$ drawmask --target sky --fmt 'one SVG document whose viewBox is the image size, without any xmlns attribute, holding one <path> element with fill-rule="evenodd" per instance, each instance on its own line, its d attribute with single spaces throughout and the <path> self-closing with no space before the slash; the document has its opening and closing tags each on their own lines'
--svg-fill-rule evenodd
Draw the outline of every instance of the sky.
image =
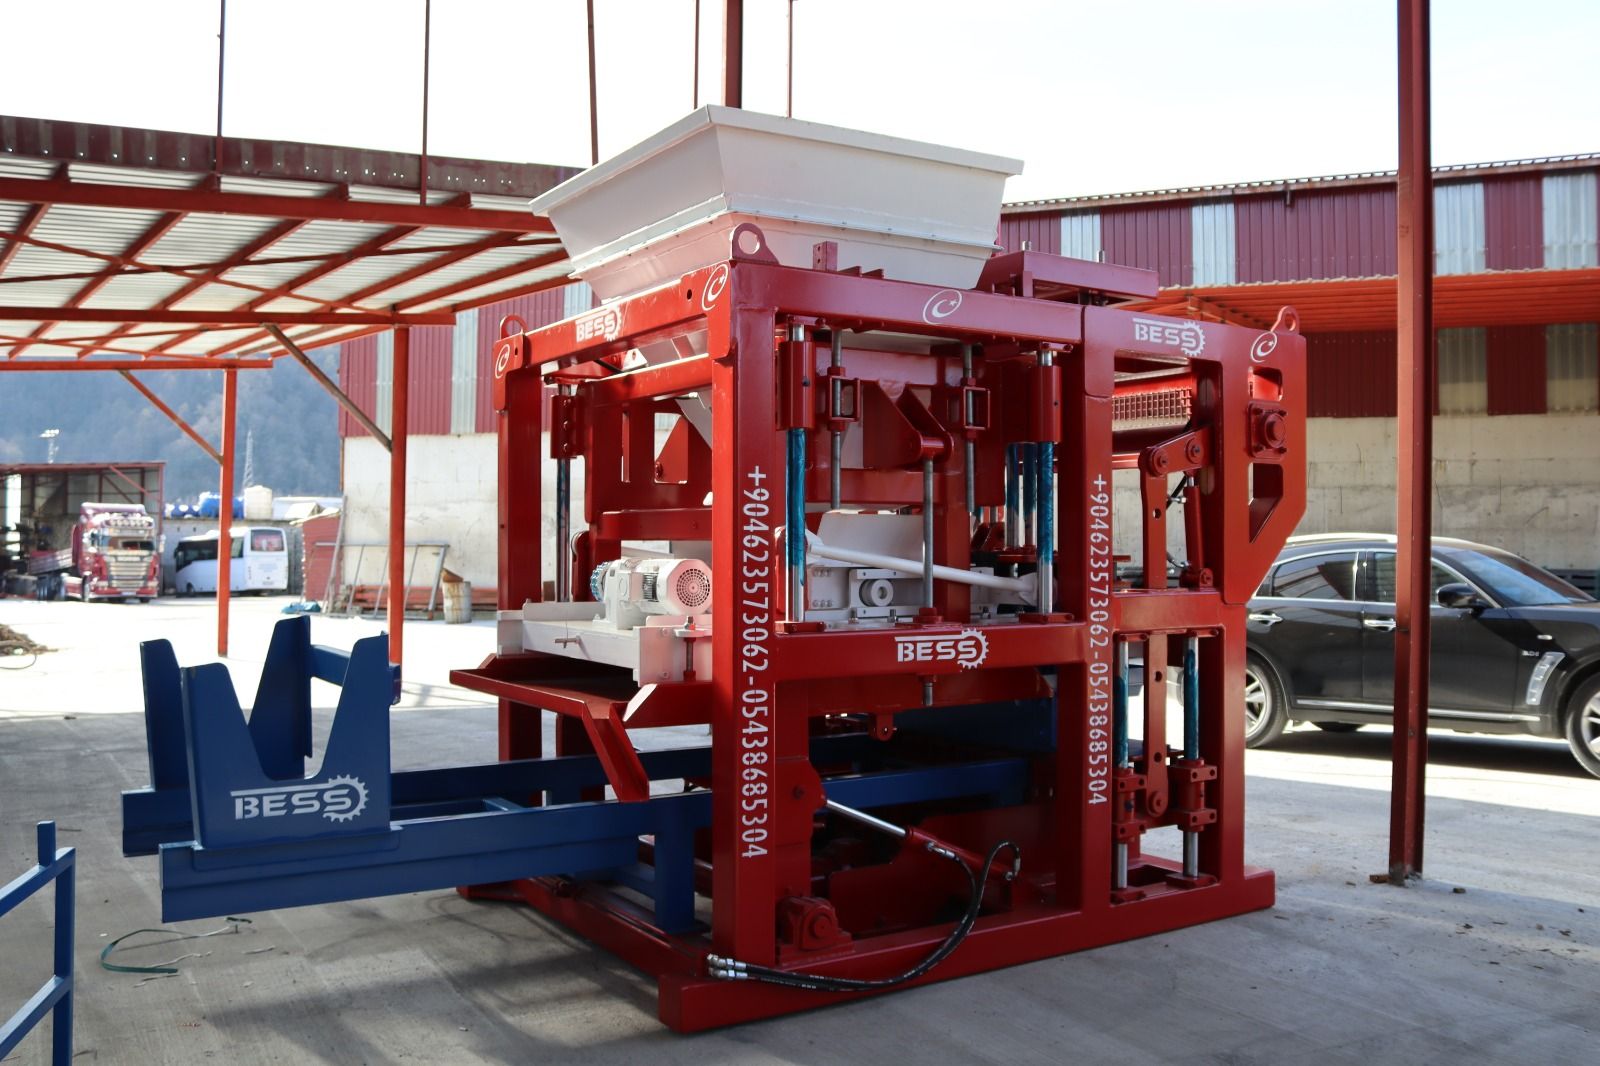
<svg viewBox="0 0 1600 1066">
<path fill-rule="evenodd" d="M 1006 187 L 1013 200 L 1392 169 L 1396 161 L 1394 0 L 983 0 L 795 0 L 794 116 L 1021 158 L 1026 170 Z M 225 134 L 416 151 L 421 142 L 424 0 L 229 0 L 222 128 Z M 12 43 L 0 68 L 0 113 L 210 133 L 216 122 L 218 0 L 0 0 L 0 26 Z M 1600 0 L 1435 0 L 1433 7 L 1433 152 L 1436 165 L 1600 151 Z M 433 154 L 577 165 L 589 163 L 585 0 L 433 0 L 428 148 Z M 595 0 L 600 155 L 612 155 L 682 116 L 694 106 L 694 0 Z M 785 0 L 746 0 L 745 107 L 783 114 L 786 79 Z M 718 102 L 721 74 L 721 0 L 702 0 L 700 103 Z"/>
</svg>

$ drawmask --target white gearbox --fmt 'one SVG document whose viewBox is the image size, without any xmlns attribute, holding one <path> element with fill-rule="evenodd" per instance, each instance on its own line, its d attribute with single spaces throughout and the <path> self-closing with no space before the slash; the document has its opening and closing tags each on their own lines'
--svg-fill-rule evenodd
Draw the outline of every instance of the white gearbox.
<svg viewBox="0 0 1600 1066">
<path fill-rule="evenodd" d="M 646 623 L 647 616 L 673 616 L 687 618 L 708 614 L 711 609 L 711 567 L 696 559 L 623 557 L 597 566 L 591 577 L 591 593 L 603 606 L 603 619 L 619 630 L 630 630 Z"/>
</svg>

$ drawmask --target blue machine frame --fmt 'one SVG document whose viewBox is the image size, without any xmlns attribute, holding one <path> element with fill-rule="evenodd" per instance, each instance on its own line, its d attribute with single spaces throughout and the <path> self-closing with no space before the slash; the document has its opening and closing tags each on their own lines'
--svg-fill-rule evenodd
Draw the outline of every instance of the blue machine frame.
<svg viewBox="0 0 1600 1066">
<path fill-rule="evenodd" d="M 689 788 L 637 802 L 579 799 L 608 782 L 596 756 L 569 756 L 391 773 L 387 709 L 398 700 L 398 675 L 387 661 L 387 637 L 365 638 L 348 654 L 311 644 L 309 618 L 281 620 L 274 631 L 252 715 L 246 722 L 225 667 L 215 664 L 181 670 L 166 640 L 141 645 L 152 787 L 123 793 L 124 854 L 159 853 L 164 921 L 556 875 L 623 883 L 653 900 L 655 925 L 666 933 L 695 927 L 695 833 L 711 823 L 710 793 Z M 882 744 L 861 734 L 816 739 L 811 750 L 814 765 L 851 768 L 824 778 L 828 798 L 863 809 L 957 797 L 985 797 L 996 807 L 1021 802 L 1030 769 L 1025 755 L 867 772 Z M 306 777 L 305 760 L 311 753 L 311 680 L 316 678 L 342 686 L 327 750 L 318 773 Z M 639 757 L 652 782 L 703 779 L 710 775 L 710 747 L 643 752 Z M 1016 735 L 1024 750 L 1049 742 L 1030 725 Z M 639 861 L 644 836 L 651 837 L 651 862 Z"/>
<path fill-rule="evenodd" d="M 57 1066 L 65 1066 L 72 1061 L 72 997 L 74 985 L 73 949 L 75 908 L 75 848 L 56 849 L 56 823 L 46 820 L 37 824 L 38 865 L 0 889 L 0 918 L 48 884 L 55 881 L 54 975 L 14 1014 L 0 1026 L 0 1059 L 4 1059 L 47 1013 L 52 1013 L 52 1062 Z"/>
</svg>

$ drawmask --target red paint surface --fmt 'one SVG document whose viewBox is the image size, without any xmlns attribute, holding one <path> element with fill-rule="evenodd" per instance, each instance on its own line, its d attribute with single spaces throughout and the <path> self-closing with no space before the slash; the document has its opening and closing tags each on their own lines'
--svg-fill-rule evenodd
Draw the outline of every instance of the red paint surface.
<svg viewBox="0 0 1600 1066">
<path fill-rule="evenodd" d="M 1395 244 L 1395 195 L 1392 188 L 1362 187 L 1321 192 L 1238 197 L 1235 201 L 1237 276 L 1238 283 L 1353 277 L 1392 276 L 1396 273 Z"/>
<path fill-rule="evenodd" d="M 1546 411 L 1547 394 L 1546 334 L 1543 326 L 1504 326 L 1488 328 L 1486 332 L 1487 364 L 1487 397 L 1489 414 L 1542 414 Z"/>
<path fill-rule="evenodd" d="M 1005 214 L 1000 221 L 1000 243 L 1005 252 L 1023 251 L 1023 241 L 1027 242 L 1030 250 L 1060 255 L 1061 217 L 1059 213 Z"/>
<path fill-rule="evenodd" d="M 1394 417 L 1396 413 L 1396 367 L 1397 337 L 1394 331 L 1313 334 L 1308 336 L 1308 414 L 1312 417 Z"/>
<path fill-rule="evenodd" d="M 355 404 L 370 417 L 377 421 L 376 399 L 377 335 L 344 343 L 341 347 L 338 376 L 339 386 Z M 339 430 L 341 437 L 368 436 L 366 430 L 341 407 L 339 413 Z"/>
<path fill-rule="evenodd" d="M 1185 202 L 1177 205 L 1144 205 L 1135 207 L 1107 209 L 1101 212 L 1101 237 L 1107 263 L 1156 270 L 1161 287 L 1193 284 L 1192 228 L 1190 204 Z"/>
<path fill-rule="evenodd" d="M 1543 225 L 1542 180 L 1537 174 L 1483 181 L 1486 240 L 1486 269 L 1491 270 L 1537 269 L 1543 266 Z"/>
</svg>

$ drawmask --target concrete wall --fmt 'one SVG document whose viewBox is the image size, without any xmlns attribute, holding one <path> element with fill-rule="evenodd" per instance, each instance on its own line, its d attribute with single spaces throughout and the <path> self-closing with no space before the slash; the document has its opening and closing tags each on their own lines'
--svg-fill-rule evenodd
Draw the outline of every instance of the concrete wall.
<svg viewBox="0 0 1600 1066">
<path fill-rule="evenodd" d="M 1448 416 L 1435 419 L 1435 532 L 1501 546 L 1549 567 L 1600 569 L 1600 416 L 1547 414 L 1519 416 Z M 448 540 L 447 565 L 478 587 L 497 583 L 497 446 L 493 434 L 412 437 L 409 445 L 408 540 Z M 1307 512 L 1297 532 L 1392 532 L 1395 527 L 1395 419 L 1311 419 Z M 387 540 L 388 454 L 368 437 L 345 440 L 346 541 L 382 544 Z M 1138 493 L 1132 471 L 1115 474 L 1117 522 L 1115 552 L 1137 557 Z M 545 544 L 554 542 L 554 462 L 546 459 L 542 491 Z M 381 580 L 382 547 L 367 550 L 359 581 L 374 584 Z M 582 528 L 583 462 L 573 463 L 574 533 Z M 1175 557 L 1184 558 L 1179 508 L 1174 510 L 1169 547 Z M 418 561 L 416 584 L 432 580 L 432 555 L 425 551 Z M 354 579 L 355 551 L 346 551 L 346 581 Z M 554 580 L 554 560 L 545 552 L 543 580 Z"/>
<path fill-rule="evenodd" d="M 1460 537 L 1503 547 L 1548 567 L 1600 569 L 1600 418 L 1592 414 L 1534 415 L 1438 417 L 1434 421 L 1435 485 L 1433 520 L 1436 535 Z M 1309 533 L 1352 530 L 1390 532 L 1395 530 L 1395 480 L 1396 420 L 1388 418 L 1311 420 L 1308 507 L 1299 531 Z"/>
<path fill-rule="evenodd" d="M 445 565 L 478 588 L 496 587 L 498 567 L 498 448 L 495 434 L 419 435 L 408 439 L 407 541 L 448 541 Z M 345 549 L 345 581 L 376 585 L 382 578 L 383 545 L 388 539 L 389 454 L 371 437 L 351 437 L 344 440 L 345 542 L 378 545 L 364 550 L 359 577 L 356 572 L 357 550 Z M 546 545 L 554 543 L 555 462 L 545 458 L 541 507 Z M 573 463 L 574 533 L 582 529 L 583 463 Z M 413 585 L 431 583 L 436 557 L 432 549 L 419 551 Z M 554 558 L 547 550 L 543 562 L 543 580 L 554 581 Z M 548 456 L 548 443 L 540 451 Z"/>
<path fill-rule="evenodd" d="M 1600 569 L 1600 418 L 1591 413 L 1499 416 L 1443 416 L 1435 419 L 1435 494 L 1433 518 L 1436 535 L 1458 537 L 1503 547 L 1547 567 Z M 1349 532 L 1395 532 L 1395 490 L 1396 419 L 1390 418 L 1321 418 L 1309 420 L 1308 502 L 1298 533 Z M 1137 521 L 1140 505 L 1134 472 L 1120 470 L 1114 477 L 1117 526 L 1114 551 L 1138 558 Z M 1176 558 L 1184 558 L 1179 508 L 1174 509 L 1168 548 Z"/>
</svg>

